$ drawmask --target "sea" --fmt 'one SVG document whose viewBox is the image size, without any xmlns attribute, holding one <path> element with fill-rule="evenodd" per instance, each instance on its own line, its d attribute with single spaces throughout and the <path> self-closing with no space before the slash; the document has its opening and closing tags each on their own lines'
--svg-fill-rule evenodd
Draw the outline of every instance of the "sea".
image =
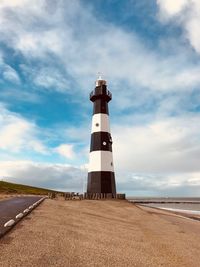
<svg viewBox="0 0 200 267">
<path fill-rule="evenodd" d="M 149 207 L 157 208 L 174 212 L 188 215 L 189 217 L 194 216 L 200 218 L 200 198 L 194 197 L 196 198 L 168 198 L 170 197 L 164 198 L 152 198 L 144 197 L 146 198 L 136 197 L 129 197 L 128 200 L 138 205 L 148 206 Z"/>
</svg>

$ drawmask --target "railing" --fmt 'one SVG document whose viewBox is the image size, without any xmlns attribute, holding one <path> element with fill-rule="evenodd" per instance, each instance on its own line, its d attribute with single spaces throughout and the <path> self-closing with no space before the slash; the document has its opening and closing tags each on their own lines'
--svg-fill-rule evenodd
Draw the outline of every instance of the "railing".
<svg viewBox="0 0 200 267">
<path fill-rule="evenodd" d="M 90 98 L 92 98 L 94 95 L 95 94 L 93 90 L 90 94 Z"/>
<path fill-rule="evenodd" d="M 107 95 L 112 99 L 112 94 L 108 89 L 107 91 Z"/>
<path fill-rule="evenodd" d="M 104 193 L 86 193 L 82 194 L 76 193 L 64 193 L 64 199 L 67 200 L 72 200 L 76 199 L 81 200 L 88 199 L 93 200 L 110 199 L 119 199 L 124 200 L 126 199 L 126 195 L 124 194 L 120 194 Z"/>
<path fill-rule="evenodd" d="M 72 192 L 60 193 L 56 193 L 52 192 L 54 193 L 49 193 L 48 196 L 51 199 L 55 199 L 58 197 L 64 197 L 65 200 L 81 200 L 88 199 L 92 200 L 115 199 L 119 199 L 124 200 L 126 199 L 126 195 L 121 193 L 122 194 L 116 193 L 117 194 L 107 193 L 78 193 Z"/>
<path fill-rule="evenodd" d="M 99 93 L 95 93 L 97 92 L 94 90 L 90 93 L 90 98 L 91 98 L 96 95 L 103 95 L 104 93 L 102 89 L 103 88 L 100 88 Z M 106 95 L 108 95 L 112 100 L 112 93 L 108 90 L 106 88 Z"/>
</svg>

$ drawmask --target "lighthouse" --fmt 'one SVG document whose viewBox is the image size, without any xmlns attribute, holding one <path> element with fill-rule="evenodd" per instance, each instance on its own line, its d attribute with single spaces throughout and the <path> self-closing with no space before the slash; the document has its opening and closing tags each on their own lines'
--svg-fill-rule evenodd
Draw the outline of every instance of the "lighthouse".
<svg viewBox="0 0 200 267">
<path fill-rule="evenodd" d="M 114 168 L 113 162 L 112 147 L 112 139 L 110 130 L 108 102 L 112 99 L 112 94 L 107 89 L 107 85 L 106 81 L 99 77 L 96 82 L 94 90 L 90 94 L 90 99 L 93 103 L 93 115 L 92 120 L 91 141 L 90 145 L 89 166 L 88 174 L 87 193 L 102 193 L 106 194 L 108 193 L 113 194 L 113 198 L 116 194 L 116 190 Z"/>
</svg>

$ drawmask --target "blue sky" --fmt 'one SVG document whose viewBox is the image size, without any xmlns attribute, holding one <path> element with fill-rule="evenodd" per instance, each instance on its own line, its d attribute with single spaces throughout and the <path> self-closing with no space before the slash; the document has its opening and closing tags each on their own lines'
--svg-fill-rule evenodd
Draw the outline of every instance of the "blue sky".
<svg viewBox="0 0 200 267">
<path fill-rule="evenodd" d="M 92 110 L 88 95 L 93 88 L 98 72 L 102 72 L 114 97 L 110 105 L 111 128 L 114 142 L 113 148 L 116 177 L 118 191 L 137 196 L 198 196 L 200 187 L 200 114 L 200 28 L 200 4 L 198 0 L 154 0 L 150 1 L 140 0 L 77 1 L 13 0 L 8 1 L 0 0 L 0 177 L 16 182 L 70 191 L 82 191 L 86 184 Z"/>
</svg>

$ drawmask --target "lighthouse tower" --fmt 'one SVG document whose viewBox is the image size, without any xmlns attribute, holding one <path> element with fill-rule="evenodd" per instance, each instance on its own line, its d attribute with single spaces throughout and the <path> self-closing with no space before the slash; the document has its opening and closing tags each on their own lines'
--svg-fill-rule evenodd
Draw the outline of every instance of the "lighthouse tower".
<svg viewBox="0 0 200 267">
<path fill-rule="evenodd" d="M 88 175 L 87 193 L 112 193 L 114 196 L 116 193 L 115 176 L 114 172 L 112 150 L 112 139 L 110 131 L 109 119 L 108 102 L 112 99 L 112 95 L 107 89 L 106 81 L 99 77 L 96 82 L 96 86 L 94 90 L 90 94 L 90 100 L 94 103 L 93 106 L 92 129 L 91 134 L 90 155 Z"/>
</svg>

